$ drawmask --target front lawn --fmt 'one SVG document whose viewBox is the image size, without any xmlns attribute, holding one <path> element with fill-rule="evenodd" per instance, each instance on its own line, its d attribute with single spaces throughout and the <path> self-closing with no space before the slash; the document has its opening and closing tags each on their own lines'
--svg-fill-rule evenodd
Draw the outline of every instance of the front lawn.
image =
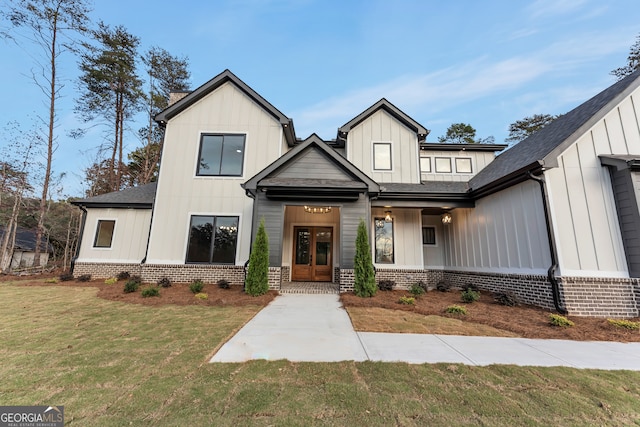
<svg viewBox="0 0 640 427">
<path fill-rule="evenodd" d="M 565 368 L 539 368 L 504 366 L 478 367 L 446 364 L 430 365 L 411 365 L 400 363 L 301 363 L 257 361 L 240 364 L 208 364 L 212 352 L 257 312 L 258 306 L 225 307 L 168 305 L 156 307 L 98 299 L 94 287 L 24 286 L 3 282 L 0 287 L 0 405 L 64 405 L 66 424 L 81 426 L 149 425 L 154 426 L 199 425 L 234 426 L 257 425 L 299 426 L 320 425 L 368 426 L 535 425 L 637 425 L 640 421 L 640 372 L 580 370 Z"/>
</svg>

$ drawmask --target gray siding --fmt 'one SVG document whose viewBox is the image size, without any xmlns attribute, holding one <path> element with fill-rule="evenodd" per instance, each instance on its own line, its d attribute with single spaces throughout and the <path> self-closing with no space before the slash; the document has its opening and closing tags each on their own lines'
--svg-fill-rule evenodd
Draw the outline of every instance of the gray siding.
<svg viewBox="0 0 640 427">
<path fill-rule="evenodd" d="M 282 243 L 285 203 L 281 201 L 274 201 L 267 199 L 263 192 L 259 192 L 256 197 L 254 209 L 252 237 L 251 241 L 253 242 L 261 219 L 264 218 L 265 222 L 265 230 L 267 234 L 269 242 L 269 266 L 282 266 Z"/>
<path fill-rule="evenodd" d="M 341 268 L 354 268 L 355 244 L 360 218 L 364 220 L 368 227 L 369 238 L 372 234 L 369 226 L 370 222 L 370 205 L 368 195 L 361 194 L 358 201 L 351 203 L 345 203 L 341 209 L 341 234 L 340 238 L 341 244 L 341 257 L 340 264 Z"/>
<path fill-rule="evenodd" d="M 640 173 L 626 169 L 618 171 L 612 171 L 612 182 L 614 194 L 626 258 L 630 277 L 640 277 L 640 213 L 638 207 L 638 202 L 634 184 L 640 184 Z"/>
<path fill-rule="evenodd" d="M 289 165 L 272 176 L 279 178 L 295 178 L 324 179 L 349 180 L 352 179 L 348 174 L 338 168 L 334 162 L 319 151 L 315 149 L 308 149 L 304 152 L 300 153 L 298 157 Z"/>
</svg>

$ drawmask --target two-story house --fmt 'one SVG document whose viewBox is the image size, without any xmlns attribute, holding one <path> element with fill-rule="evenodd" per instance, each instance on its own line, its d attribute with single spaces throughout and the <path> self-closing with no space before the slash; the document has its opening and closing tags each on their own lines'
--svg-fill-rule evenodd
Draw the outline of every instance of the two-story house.
<svg viewBox="0 0 640 427">
<path fill-rule="evenodd" d="M 81 242 L 74 271 L 105 278 L 126 270 L 152 283 L 164 276 L 177 282 L 226 280 L 241 285 L 258 222 L 264 218 L 270 249 L 270 287 L 278 290 L 283 282 L 308 281 L 338 283 L 341 291 L 352 290 L 356 229 L 361 218 L 368 226 L 377 280 L 393 280 L 399 288 L 421 281 L 433 284 L 443 280 L 462 286 L 471 283 L 488 290 L 514 292 L 522 301 L 579 315 L 637 316 L 640 294 L 637 278 L 640 274 L 640 219 L 637 171 L 640 158 L 639 76 L 638 72 L 602 92 L 522 142 L 495 157 L 504 145 L 472 144 L 437 144 L 425 142 L 430 131 L 384 98 L 339 128 L 335 139 L 323 140 L 315 134 L 303 140 L 296 137 L 293 121 L 227 70 L 168 107 L 155 118 L 166 129 L 158 182 L 74 202 L 86 212 Z"/>
</svg>

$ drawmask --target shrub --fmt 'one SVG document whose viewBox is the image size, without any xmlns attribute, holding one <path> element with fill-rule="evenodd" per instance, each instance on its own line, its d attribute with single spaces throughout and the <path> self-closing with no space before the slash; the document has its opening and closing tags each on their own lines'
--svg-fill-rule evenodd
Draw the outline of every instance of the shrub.
<svg viewBox="0 0 640 427">
<path fill-rule="evenodd" d="M 413 297 L 402 296 L 401 298 L 400 296 L 398 303 L 406 305 L 414 305 L 415 303 L 415 298 Z"/>
<path fill-rule="evenodd" d="M 129 277 L 130 282 L 131 281 L 134 281 L 139 284 L 143 283 L 142 282 L 142 280 L 141 276 L 137 275 L 133 275 Z"/>
<path fill-rule="evenodd" d="M 469 289 L 473 291 L 479 292 L 480 290 L 477 285 L 476 285 L 472 283 L 467 283 L 464 289 L 466 290 L 470 290 Z"/>
<path fill-rule="evenodd" d="M 67 272 L 62 274 L 59 276 L 60 281 L 70 281 L 74 279 L 74 275 L 69 272 Z"/>
<path fill-rule="evenodd" d="M 80 282 L 87 282 L 91 281 L 91 277 L 93 277 L 89 274 L 84 274 L 79 276 L 78 276 L 76 280 Z"/>
<path fill-rule="evenodd" d="M 58 278 L 49 278 L 51 279 L 46 279 L 44 282 L 48 284 L 53 284 L 58 283 Z"/>
<path fill-rule="evenodd" d="M 613 326 L 620 328 L 622 328 L 632 330 L 639 330 L 640 328 L 640 322 L 636 322 L 628 320 L 618 319 L 607 319 L 607 322 Z"/>
<path fill-rule="evenodd" d="M 143 298 L 152 297 L 156 297 L 160 296 L 160 294 L 159 287 L 155 286 L 149 286 L 142 290 L 141 294 Z"/>
<path fill-rule="evenodd" d="M 245 284 L 245 292 L 250 295 L 257 296 L 267 293 L 269 289 L 268 277 L 269 261 L 269 252 L 268 237 L 266 232 L 263 218 L 260 222 L 255 238 L 249 259 L 249 264 Z"/>
<path fill-rule="evenodd" d="M 208 294 L 206 293 L 196 293 L 195 296 L 197 298 L 203 300 L 208 298 Z"/>
<path fill-rule="evenodd" d="M 366 224 L 362 218 L 360 220 L 357 231 L 355 246 L 354 269 L 354 294 L 360 297 L 370 297 L 376 294 L 377 288 L 375 281 L 375 272 L 373 266 Z"/>
<path fill-rule="evenodd" d="M 230 288 L 230 284 L 227 280 L 223 279 L 219 280 L 218 280 L 217 284 L 220 289 L 228 289 Z"/>
<path fill-rule="evenodd" d="M 140 283 L 134 280 L 129 280 L 125 283 L 124 288 L 124 293 L 132 293 L 137 291 L 140 285 Z"/>
<path fill-rule="evenodd" d="M 105 284 L 110 285 L 117 283 L 118 279 L 116 277 L 112 277 L 105 280 Z"/>
<path fill-rule="evenodd" d="M 506 306 L 517 306 L 518 302 L 517 297 L 512 293 L 507 292 L 503 293 L 499 293 L 494 296 L 494 299 L 498 304 Z"/>
<path fill-rule="evenodd" d="M 126 280 L 130 278 L 130 273 L 126 271 L 121 271 L 121 272 L 117 274 L 116 279 L 117 277 L 118 281 L 122 280 Z"/>
<path fill-rule="evenodd" d="M 565 327 L 570 327 L 575 325 L 573 324 L 575 323 L 563 316 L 554 314 L 550 314 L 549 316 L 550 320 L 550 324 L 554 326 Z"/>
<path fill-rule="evenodd" d="M 456 305 L 452 305 L 448 307 L 444 310 L 448 313 L 453 314 L 457 314 L 464 315 L 468 314 L 466 308 L 461 306 Z"/>
<path fill-rule="evenodd" d="M 161 287 L 166 288 L 171 287 L 171 281 L 167 277 L 163 277 L 157 281 L 157 285 Z"/>
<path fill-rule="evenodd" d="M 395 285 L 395 281 L 389 280 L 382 280 L 378 282 L 378 289 L 382 291 L 391 291 Z"/>
<path fill-rule="evenodd" d="M 425 289 L 418 284 L 414 284 L 409 288 L 409 292 L 416 297 L 417 297 L 424 294 L 425 293 Z"/>
<path fill-rule="evenodd" d="M 195 294 L 200 293 L 202 290 L 204 286 L 204 283 L 200 280 L 194 280 L 189 286 L 190 291 Z"/>
<path fill-rule="evenodd" d="M 447 281 L 441 281 L 437 283 L 436 288 L 438 291 L 445 292 L 449 292 L 451 288 L 451 284 Z"/>
<path fill-rule="evenodd" d="M 480 293 L 469 288 L 468 288 L 461 293 L 461 298 L 463 302 L 468 303 L 472 303 L 479 300 L 480 298 Z"/>
<path fill-rule="evenodd" d="M 425 292 L 425 293 L 430 291 L 430 289 L 428 285 L 423 281 L 419 281 L 414 285 L 421 287 Z"/>
</svg>

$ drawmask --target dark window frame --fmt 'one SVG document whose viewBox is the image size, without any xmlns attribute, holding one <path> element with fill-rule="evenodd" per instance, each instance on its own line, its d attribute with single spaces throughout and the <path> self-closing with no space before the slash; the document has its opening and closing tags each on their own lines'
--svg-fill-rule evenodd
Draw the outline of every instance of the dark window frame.
<svg viewBox="0 0 640 427">
<path fill-rule="evenodd" d="M 420 172 L 423 173 L 433 173 L 433 171 L 431 163 L 431 157 L 420 157 L 419 159 Z M 426 160 L 428 161 L 429 169 L 427 170 L 423 170 L 422 167 L 422 160 Z"/>
<path fill-rule="evenodd" d="M 471 157 L 456 157 L 455 160 L 455 165 L 456 173 L 466 174 L 470 174 L 473 173 L 473 162 Z M 469 171 L 459 171 L 458 164 L 459 159 L 460 160 L 468 160 L 469 162 Z"/>
<path fill-rule="evenodd" d="M 95 248 L 111 248 L 113 243 L 113 239 L 115 231 L 116 220 L 111 220 L 106 219 L 102 220 L 98 220 L 96 229 L 96 233 L 94 237 L 94 241 L 93 246 Z M 112 223 L 111 234 L 108 245 L 98 245 L 99 241 L 102 231 L 102 224 Z"/>
<path fill-rule="evenodd" d="M 188 237 L 185 259 L 185 264 L 210 265 L 235 265 L 237 257 L 239 228 L 240 224 L 240 217 L 236 215 L 190 215 Z M 194 218 L 200 218 L 211 219 L 210 223 L 212 224 L 212 233 L 207 256 L 208 261 L 190 261 L 190 256 L 192 241 L 192 231 Z M 218 226 L 218 219 L 223 219 L 235 219 L 236 227 L 233 245 L 233 259 L 225 262 L 215 262 L 214 260 L 216 253 L 216 242 Z"/>
<path fill-rule="evenodd" d="M 201 177 L 242 177 L 244 172 L 244 165 L 246 149 L 246 134 L 238 133 L 202 133 L 200 136 L 198 155 L 196 165 L 196 176 Z M 240 164 L 240 170 L 238 174 L 224 174 L 220 173 L 224 162 L 224 138 L 230 136 L 243 136 L 242 151 L 242 160 Z M 222 137 L 223 139 L 220 151 L 220 160 L 218 166 L 218 174 L 210 173 L 201 173 L 201 165 L 203 144 L 206 137 Z"/>
<path fill-rule="evenodd" d="M 395 264 L 395 240 L 394 225 L 395 221 L 387 222 L 385 221 L 385 217 L 374 217 L 374 246 L 373 244 L 375 264 Z M 384 228 L 389 224 L 391 232 L 391 252 L 390 260 L 386 261 L 382 260 L 378 257 L 378 228 Z M 379 224 L 382 227 L 378 227 Z"/>
<path fill-rule="evenodd" d="M 372 148 L 373 162 L 373 171 L 393 171 L 393 157 L 392 142 L 373 142 Z M 376 145 L 384 146 L 388 146 L 389 156 L 389 168 L 381 168 L 376 166 Z"/>
<path fill-rule="evenodd" d="M 422 245 L 436 246 L 437 244 L 436 231 L 436 227 L 432 226 L 423 226 L 422 229 Z M 427 232 L 425 231 L 430 230 L 432 231 Z"/>
<path fill-rule="evenodd" d="M 434 167 L 435 173 L 445 173 L 449 174 L 452 173 L 453 169 L 452 160 L 451 162 L 451 157 L 435 157 L 434 163 Z M 447 171 L 439 171 L 438 168 L 438 160 L 448 160 L 449 166 L 449 170 Z"/>
</svg>

